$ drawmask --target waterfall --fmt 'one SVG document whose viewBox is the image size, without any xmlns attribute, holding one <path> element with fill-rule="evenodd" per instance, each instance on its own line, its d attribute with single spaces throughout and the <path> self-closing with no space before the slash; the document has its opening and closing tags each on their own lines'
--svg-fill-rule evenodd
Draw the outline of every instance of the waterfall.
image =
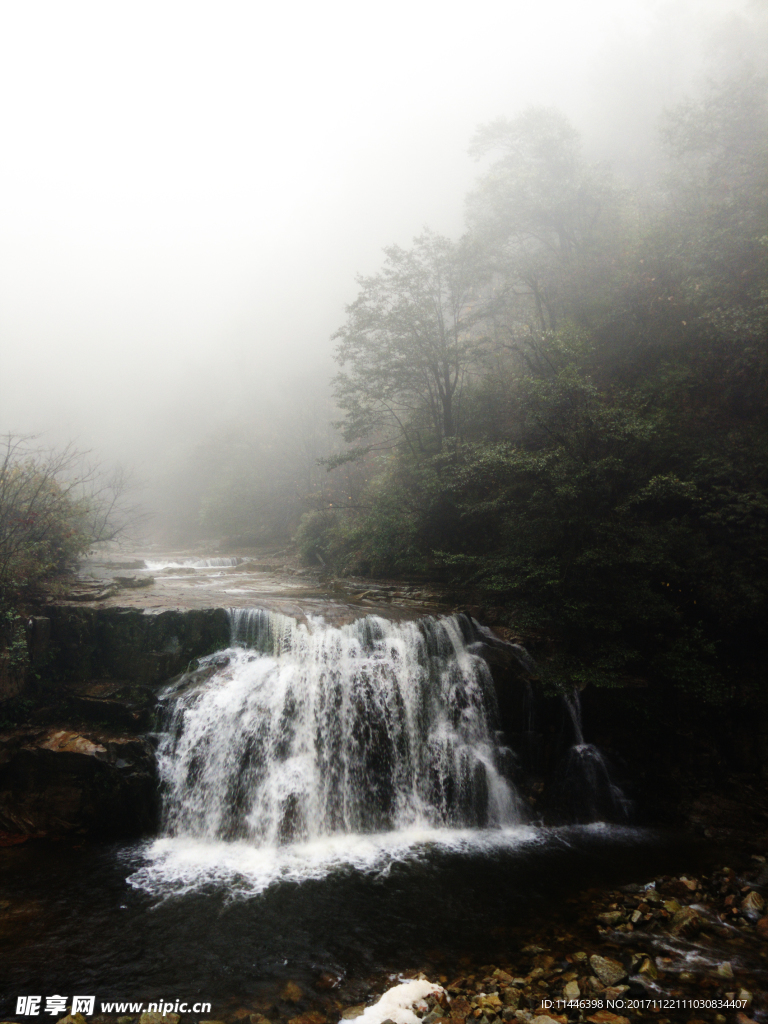
<svg viewBox="0 0 768 1024">
<path fill-rule="evenodd" d="M 241 564 L 246 560 L 240 557 L 214 557 L 210 558 L 187 558 L 180 560 L 167 559 L 157 560 L 148 559 L 144 560 L 144 567 L 151 571 L 159 571 L 170 568 L 198 569 L 207 568 L 224 568 L 233 567 Z"/>
<path fill-rule="evenodd" d="M 560 803 L 567 817 L 573 820 L 592 820 L 625 821 L 630 817 L 631 802 L 613 779 L 609 763 L 599 748 L 593 744 L 586 743 L 583 734 L 581 704 L 579 693 L 575 688 L 571 695 L 563 694 L 563 701 L 568 711 L 573 728 L 575 742 L 567 751 L 560 788 Z"/>
<path fill-rule="evenodd" d="M 483 828 L 516 824 L 523 820 L 516 793 L 503 771 L 506 753 L 495 733 L 497 713 L 492 679 L 484 660 L 468 650 L 473 628 L 464 615 L 395 623 L 372 615 L 340 628 L 312 618 L 305 623 L 261 609 L 234 609 L 230 611 L 231 647 L 185 679 L 168 695 L 169 707 L 157 758 L 164 796 L 164 825 L 166 836 L 247 842 L 256 847 L 278 847 L 332 836 L 383 833 L 412 828 Z"/>
</svg>

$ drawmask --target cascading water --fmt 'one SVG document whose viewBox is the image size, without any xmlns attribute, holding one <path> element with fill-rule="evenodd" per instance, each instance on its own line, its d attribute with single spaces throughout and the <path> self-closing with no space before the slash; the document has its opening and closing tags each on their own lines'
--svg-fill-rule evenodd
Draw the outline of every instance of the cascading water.
<svg viewBox="0 0 768 1024">
<path fill-rule="evenodd" d="M 575 742 L 569 749 L 566 756 L 560 791 L 561 810 L 573 821 L 585 820 L 626 821 L 630 817 L 631 803 L 613 779 L 609 763 L 599 748 L 593 744 L 586 743 L 583 735 L 580 693 L 575 689 L 570 695 L 564 694 L 563 699 L 573 726 Z"/>
<path fill-rule="evenodd" d="M 287 617 L 258 610 L 238 609 L 231 612 L 233 648 L 227 663 L 202 685 L 192 685 L 176 699 L 158 757 L 165 795 L 165 829 L 170 834 L 225 839 L 246 839 L 259 845 L 311 840 L 325 835 L 380 832 L 420 825 L 484 827 L 521 821 L 514 790 L 501 773 L 502 754 L 492 730 L 494 703 L 492 684 L 484 661 L 468 652 L 456 617 L 398 624 L 371 616 L 339 629 L 318 622 L 302 625 Z"/>
<path fill-rule="evenodd" d="M 240 557 L 213 557 L 211 558 L 188 558 L 180 560 L 156 560 L 148 559 L 144 561 L 145 568 L 151 571 L 158 571 L 171 568 L 197 569 L 208 568 L 224 568 L 233 567 L 241 564 L 246 560 Z"/>
<path fill-rule="evenodd" d="M 507 771 L 513 755 L 497 741 L 495 693 L 486 662 L 468 649 L 473 627 L 463 615 L 398 623 L 371 616 L 338 628 L 316 618 L 301 624 L 286 616 L 257 609 L 231 610 L 231 648 L 205 660 L 164 695 L 169 705 L 158 750 L 158 765 L 163 794 L 164 836 L 149 847 L 149 863 L 130 878 L 133 885 L 152 890 L 195 887 L 207 879 L 240 878 L 251 891 L 260 891 L 279 878 L 316 876 L 341 863 L 369 869 L 413 855 L 426 844 L 455 848 L 517 844 L 535 839 L 535 831 L 522 825 L 524 816 Z"/>
</svg>

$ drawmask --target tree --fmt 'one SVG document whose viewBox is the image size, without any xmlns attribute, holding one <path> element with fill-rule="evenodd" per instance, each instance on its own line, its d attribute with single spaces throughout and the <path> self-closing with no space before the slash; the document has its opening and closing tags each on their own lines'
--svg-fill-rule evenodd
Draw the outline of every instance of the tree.
<svg viewBox="0 0 768 1024">
<path fill-rule="evenodd" d="M 716 330 L 729 336 L 764 341 L 768 290 L 766 251 L 768 247 L 768 79 L 748 72 L 712 85 L 701 99 L 684 103 L 667 113 L 662 128 L 663 139 L 673 159 L 673 170 L 668 179 L 669 214 L 666 220 L 665 243 L 687 296 Z"/>
<path fill-rule="evenodd" d="M 359 278 L 360 294 L 347 309 L 347 323 L 332 336 L 339 342 L 335 357 L 343 368 L 334 381 L 336 400 L 345 414 L 344 435 L 347 442 L 368 442 L 354 451 L 358 456 L 376 447 L 392 446 L 393 438 L 405 440 L 412 450 L 422 449 L 430 436 L 440 448 L 445 439 L 455 437 L 461 428 L 461 397 L 467 376 L 476 367 L 486 340 L 481 326 L 489 304 L 479 296 L 480 268 L 478 251 L 466 240 L 457 243 L 428 231 L 416 238 L 410 251 L 394 246 L 384 250 L 387 257 L 381 274 Z"/>
<path fill-rule="evenodd" d="M 92 544 L 114 539 L 136 518 L 136 510 L 125 504 L 126 481 L 120 471 L 106 478 L 96 468 L 87 464 L 83 453 L 70 446 L 60 449 L 47 449 L 36 445 L 34 438 L 9 435 L 2 439 L 0 450 L 0 604 L 6 605 L 21 594 L 64 573 Z"/>
<path fill-rule="evenodd" d="M 566 310 L 571 319 L 577 311 L 573 300 L 591 293 L 615 253 L 616 242 L 608 243 L 619 211 L 619 194 L 606 171 L 587 165 L 581 156 L 579 134 L 557 110 L 533 107 L 512 120 L 501 118 L 478 129 L 469 152 L 478 158 L 500 152 L 467 200 L 468 221 L 473 231 L 494 256 L 497 273 L 505 279 L 510 326 L 514 335 L 521 330 L 556 331 Z"/>
</svg>

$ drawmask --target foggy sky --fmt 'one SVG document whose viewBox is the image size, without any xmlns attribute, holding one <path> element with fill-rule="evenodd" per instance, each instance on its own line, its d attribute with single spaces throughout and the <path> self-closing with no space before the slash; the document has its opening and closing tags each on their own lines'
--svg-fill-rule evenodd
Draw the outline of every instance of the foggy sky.
<svg viewBox="0 0 768 1024">
<path fill-rule="evenodd" d="M 555 104 L 576 121 L 594 157 L 610 157 L 624 174 L 653 164 L 654 127 L 661 105 L 677 101 L 719 53 L 749 45 L 744 18 L 758 17 L 758 5 L 732 0 L 584 0 L 481 0 L 470 5 L 442 0 L 276 4 L 241 2 L 49 2 L 6 0 L 0 6 L 0 432 L 45 432 L 51 440 L 73 440 L 144 470 L 193 436 L 277 396 L 294 376 L 329 373 L 330 336 L 356 292 L 354 274 L 376 272 L 385 244 L 406 244 L 425 225 L 454 236 L 463 231 L 463 198 L 480 169 L 465 153 L 476 125 L 534 104 Z"/>
</svg>

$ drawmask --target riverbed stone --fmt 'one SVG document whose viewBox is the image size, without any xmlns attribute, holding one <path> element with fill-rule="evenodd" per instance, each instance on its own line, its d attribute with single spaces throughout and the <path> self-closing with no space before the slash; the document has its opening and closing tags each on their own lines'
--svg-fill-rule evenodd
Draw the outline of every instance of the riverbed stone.
<svg viewBox="0 0 768 1024">
<path fill-rule="evenodd" d="M 726 960 L 717 966 L 717 974 L 721 977 L 727 979 L 732 979 L 734 975 L 731 963 Z"/>
<path fill-rule="evenodd" d="M 577 981 L 571 979 L 564 987 L 563 994 L 565 999 L 570 1000 L 578 1000 L 581 996 L 580 988 Z"/>
<path fill-rule="evenodd" d="M 621 962 L 594 954 L 589 959 L 592 969 L 601 982 L 607 986 L 614 985 L 626 977 L 626 970 Z"/>
<path fill-rule="evenodd" d="M 653 980 L 658 979 L 658 970 L 653 960 L 647 957 L 646 957 L 638 969 L 638 973 Z"/>
<path fill-rule="evenodd" d="M 281 991 L 280 996 L 281 999 L 287 1002 L 298 1003 L 303 997 L 303 992 L 299 985 L 293 981 L 288 980 Z"/>
<path fill-rule="evenodd" d="M 288 1020 L 288 1024 L 327 1024 L 328 1020 L 326 1015 L 318 1011 L 308 1011 Z"/>
<path fill-rule="evenodd" d="M 741 902 L 741 907 L 745 914 L 753 919 L 758 919 L 765 908 L 765 900 L 757 891 L 750 891 Z"/>
<path fill-rule="evenodd" d="M 613 927 L 624 919 L 624 913 L 619 910 L 600 913 L 601 914 L 596 915 L 596 919 L 606 926 L 609 927 Z"/>
<path fill-rule="evenodd" d="M 670 932 L 675 935 L 690 937 L 696 934 L 702 929 L 704 922 L 698 912 L 692 907 L 684 907 L 675 913 L 670 924 Z"/>
</svg>

